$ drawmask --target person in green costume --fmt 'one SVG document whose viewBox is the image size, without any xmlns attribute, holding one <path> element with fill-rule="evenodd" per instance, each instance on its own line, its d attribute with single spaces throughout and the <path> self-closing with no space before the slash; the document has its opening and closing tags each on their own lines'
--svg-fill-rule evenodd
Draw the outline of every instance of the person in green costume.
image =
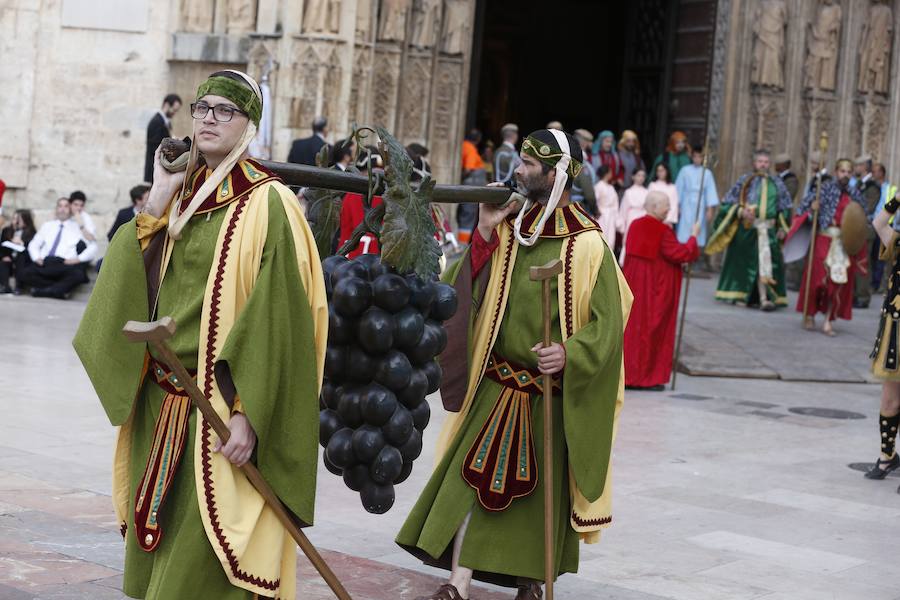
<svg viewBox="0 0 900 600">
<path fill-rule="evenodd" d="M 632 295 L 597 224 L 578 203 L 570 203 L 570 186 L 581 168 L 582 150 L 573 136 L 546 128 L 532 133 L 524 142 L 515 178 L 527 197 L 516 217 L 517 201 L 502 207 L 483 206 L 472 246 L 448 272 L 460 295 L 460 309 L 448 325 L 450 341 L 440 361 L 444 372 L 441 394 L 444 405 L 450 409 L 438 446 L 439 463 L 396 539 L 399 545 L 426 563 L 451 570 L 449 581 L 424 600 L 467 599 L 472 578 L 518 589 L 518 600 L 541 599 L 544 574 L 544 545 L 542 373 L 554 375 L 553 470 L 556 574 L 578 571 L 579 541 L 598 542 L 600 529 L 611 522 L 610 458 L 616 419 L 623 397 L 623 332 Z M 542 347 L 541 284 L 530 280 L 529 269 L 561 258 L 565 271 L 551 285 L 552 346 Z"/>
<path fill-rule="evenodd" d="M 314 240 L 291 191 L 246 152 L 262 113 L 262 96 L 256 82 L 244 73 L 220 70 L 200 85 L 191 112 L 194 119 L 193 142 L 186 170 L 174 173 L 164 168 L 160 149 L 156 152 L 153 183 L 145 209 L 116 232 L 73 344 L 113 425 L 119 426 L 113 477 L 113 501 L 125 543 L 124 593 L 130 597 L 173 600 L 201 597 L 234 600 L 261 597 L 294 598 L 296 550 L 292 540 L 238 467 L 252 460 L 288 508 L 304 523 L 312 524 L 317 460 L 318 400 L 327 325 L 327 309 L 321 269 Z M 127 320 L 145 321 L 172 316 L 178 327 L 169 344 L 232 432 L 223 446 L 202 415 L 195 410 L 175 374 L 146 345 L 128 343 L 120 331 Z M 291 359 L 308 353 L 313 346 L 316 355 L 299 362 Z"/>
<path fill-rule="evenodd" d="M 781 178 L 769 174 L 770 156 L 766 150 L 757 150 L 753 157 L 753 172 L 742 175 L 722 200 L 714 225 L 714 231 L 704 251 L 709 255 L 725 250 L 725 256 L 715 296 L 718 300 L 742 306 L 759 306 L 762 311 L 771 311 L 780 306 L 786 306 L 785 272 L 781 243 L 790 228 L 793 207 L 792 198 Z"/>
<path fill-rule="evenodd" d="M 691 159 L 690 148 L 686 134 L 681 131 L 674 131 L 669 138 L 665 150 L 656 157 L 650 171 L 651 175 L 651 180 L 655 180 L 657 167 L 661 163 L 665 162 L 669 168 L 672 183 L 676 182 L 682 168 L 691 164 Z"/>
</svg>

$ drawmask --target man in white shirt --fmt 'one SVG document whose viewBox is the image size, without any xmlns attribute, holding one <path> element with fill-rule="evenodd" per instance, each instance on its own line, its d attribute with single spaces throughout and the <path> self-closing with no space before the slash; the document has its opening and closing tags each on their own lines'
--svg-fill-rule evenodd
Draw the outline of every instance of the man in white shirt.
<svg viewBox="0 0 900 600">
<path fill-rule="evenodd" d="M 90 215 L 84 209 L 86 202 L 86 195 L 81 191 L 73 191 L 69 198 L 69 203 L 72 215 L 72 219 L 79 225 L 82 235 L 86 241 L 96 241 L 96 231 L 94 223 Z"/>
<path fill-rule="evenodd" d="M 56 207 L 56 218 L 42 226 L 28 245 L 28 251 L 33 263 L 22 273 L 22 283 L 32 288 L 32 296 L 67 299 L 72 290 L 80 284 L 87 282 L 86 265 L 95 257 L 97 249 L 95 241 L 85 239 L 79 225 L 73 220 L 69 198 L 59 198 Z"/>
</svg>

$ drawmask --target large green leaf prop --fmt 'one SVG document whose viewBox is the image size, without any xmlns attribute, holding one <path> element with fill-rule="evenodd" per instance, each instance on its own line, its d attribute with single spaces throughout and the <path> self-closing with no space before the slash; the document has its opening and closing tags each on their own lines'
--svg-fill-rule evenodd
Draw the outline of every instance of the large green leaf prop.
<svg viewBox="0 0 900 600">
<path fill-rule="evenodd" d="M 410 182 L 413 164 L 404 147 L 383 127 L 376 127 L 384 155 L 386 189 L 384 195 L 385 214 L 379 237 L 383 262 L 392 266 L 400 273 L 414 272 L 425 279 L 440 273 L 439 261 L 442 253 L 435 236 L 436 229 L 430 204 L 435 183 L 427 175 L 416 188 Z"/>
</svg>

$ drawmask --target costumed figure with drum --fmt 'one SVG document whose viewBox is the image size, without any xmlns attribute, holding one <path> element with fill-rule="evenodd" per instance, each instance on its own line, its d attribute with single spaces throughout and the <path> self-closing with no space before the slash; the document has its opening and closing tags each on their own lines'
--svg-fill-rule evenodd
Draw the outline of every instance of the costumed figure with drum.
<svg viewBox="0 0 900 600">
<path fill-rule="evenodd" d="M 754 171 L 741 176 L 722 200 L 712 233 L 705 249 L 706 254 L 712 255 L 722 251 L 726 252 L 715 296 L 718 300 L 745 306 L 758 306 L 765 312 L 787 304 L 783 259 L 780 243 L 788 229 L 792 208 L 790 193 L 780 178 L 769 174 L 770 157 L 766 150 L 757 150 L 754 155 Z"/>
<path fill-rule="evenodd" d="M 112 501 L 125 543 L 123 590 L 129 597 L 174 600 L 202 597 L 219 599 L 294 598 L 296 593 L 296 538 L 285 525 L 286 509 L 301 523 L 312 524 L 316 489 L 319 393 L 323 373 L 328 323 L 325 286 L 315 240 L 294 194 L 275 174 L 248 156 L 261 117 L 263 97 L 257 83 L 244 73 L 229 70 L 214 73 L 200 85 L 190 111 L 195 123 L 189 151 L 180 140 L 165 140 L 155 156 L 153 185 L 144 211 L 120 227 L 113 239 L 73 344 L 113 425 L 119 426 L 113 470 Z M 152 325 L 167 330 L 168 343 L 156 332 L 133 344 L 122 335 L 125 322 L 157 319 Z"/>
<path fill-rule="evenodd" d="M 786 242 L 786 249 L 793 258 L 796 248 L 805 247 L 814 232 L 811 254 L 807 258 L 796 309 L 804 315 L 804 328 L 811 330 L 815 328 L 814 318 L 818 312 L 826 315 L 822 330 L 828 336 L 835 336 L 832 322 L 838 318 L 850 320 L 852 316 L 854 277 L 858 271 L 868 272 L 866 245 L 868 223 L 859 191 L 849 186 L 852 164 L 849 159 L 839 159 L 836 164 L 833 179 L 821 182 L 817 187 L 808 191 L 799 206 Z"/>
<path fill-rule="evenodd" d="M 889 199 L 874 220 L 873 225 L 881 244 L 880 258 L 890 267 L 886 270 L 888 280 L 874 347 L 870 356 L 873 361 L 872 370 L 875 377 L 882 381 L 882 390 L 879 420 L 879 455 L 874 465 L 864 476 L 869 479 L 881 480 L 900 466 L 900 461 L 895 446 L 900 424 L 900 224 L 895 216 L 900 206 L 900 198 L 895 196 Z"/>
<path fill-rule="evenodd" d="M 582 150 L 573 135 L 543 128 L 525 138 L 515 176 L 528 200 L 499 207 L 482 206 L 472 245 L 445 276 L 457 286 L 460 307 L 453 321 L 448 322 L 449 344 L 441 357 L 443 402 L 450 413 L 439 436 L 436 468 L 398 535 L 396 542 L 426 563 L 451 570 L 449 581 L 426 599 L 449 600 L 467 599 L 472 578 L 518 589 L 519 600 L 536 600 L 542 597 L 541 582 L 549 584 L 560 574 L 578 570 L 580 540 L 594 543 L 611 520 L 611 449 L 624 396 L 623 333 L 633 296 L 597 224 L 579 204 L 570 202 L 570 186 L 582 167 Z M 542 302 L 538 277 L 544 281 L 544 332 L 541 324 Z"/>
</svg>

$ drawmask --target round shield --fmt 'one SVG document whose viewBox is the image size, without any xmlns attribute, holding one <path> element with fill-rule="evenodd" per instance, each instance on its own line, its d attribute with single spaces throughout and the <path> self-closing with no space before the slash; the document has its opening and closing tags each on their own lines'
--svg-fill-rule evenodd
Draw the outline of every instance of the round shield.
<svg viewBox="0 0 900 600">
<path fill-rule="evenodd" d="M 785 241 L 783 249 L 783 258 L 785 263 L 788 263 L 804 259 L 809 250 L 812 225 L 810 220 L 808 219 L 796 229 L 792 231 Z"/>
<path fill-rule="evenodd" d="M 841 222 L 841 239 L 845 250 L 848 255 L 855 255 L 866 245 L 868 233 L 868 222 L 863 206 L 857 202 L 851 201 L 844 210 Z"/>
</svg>

